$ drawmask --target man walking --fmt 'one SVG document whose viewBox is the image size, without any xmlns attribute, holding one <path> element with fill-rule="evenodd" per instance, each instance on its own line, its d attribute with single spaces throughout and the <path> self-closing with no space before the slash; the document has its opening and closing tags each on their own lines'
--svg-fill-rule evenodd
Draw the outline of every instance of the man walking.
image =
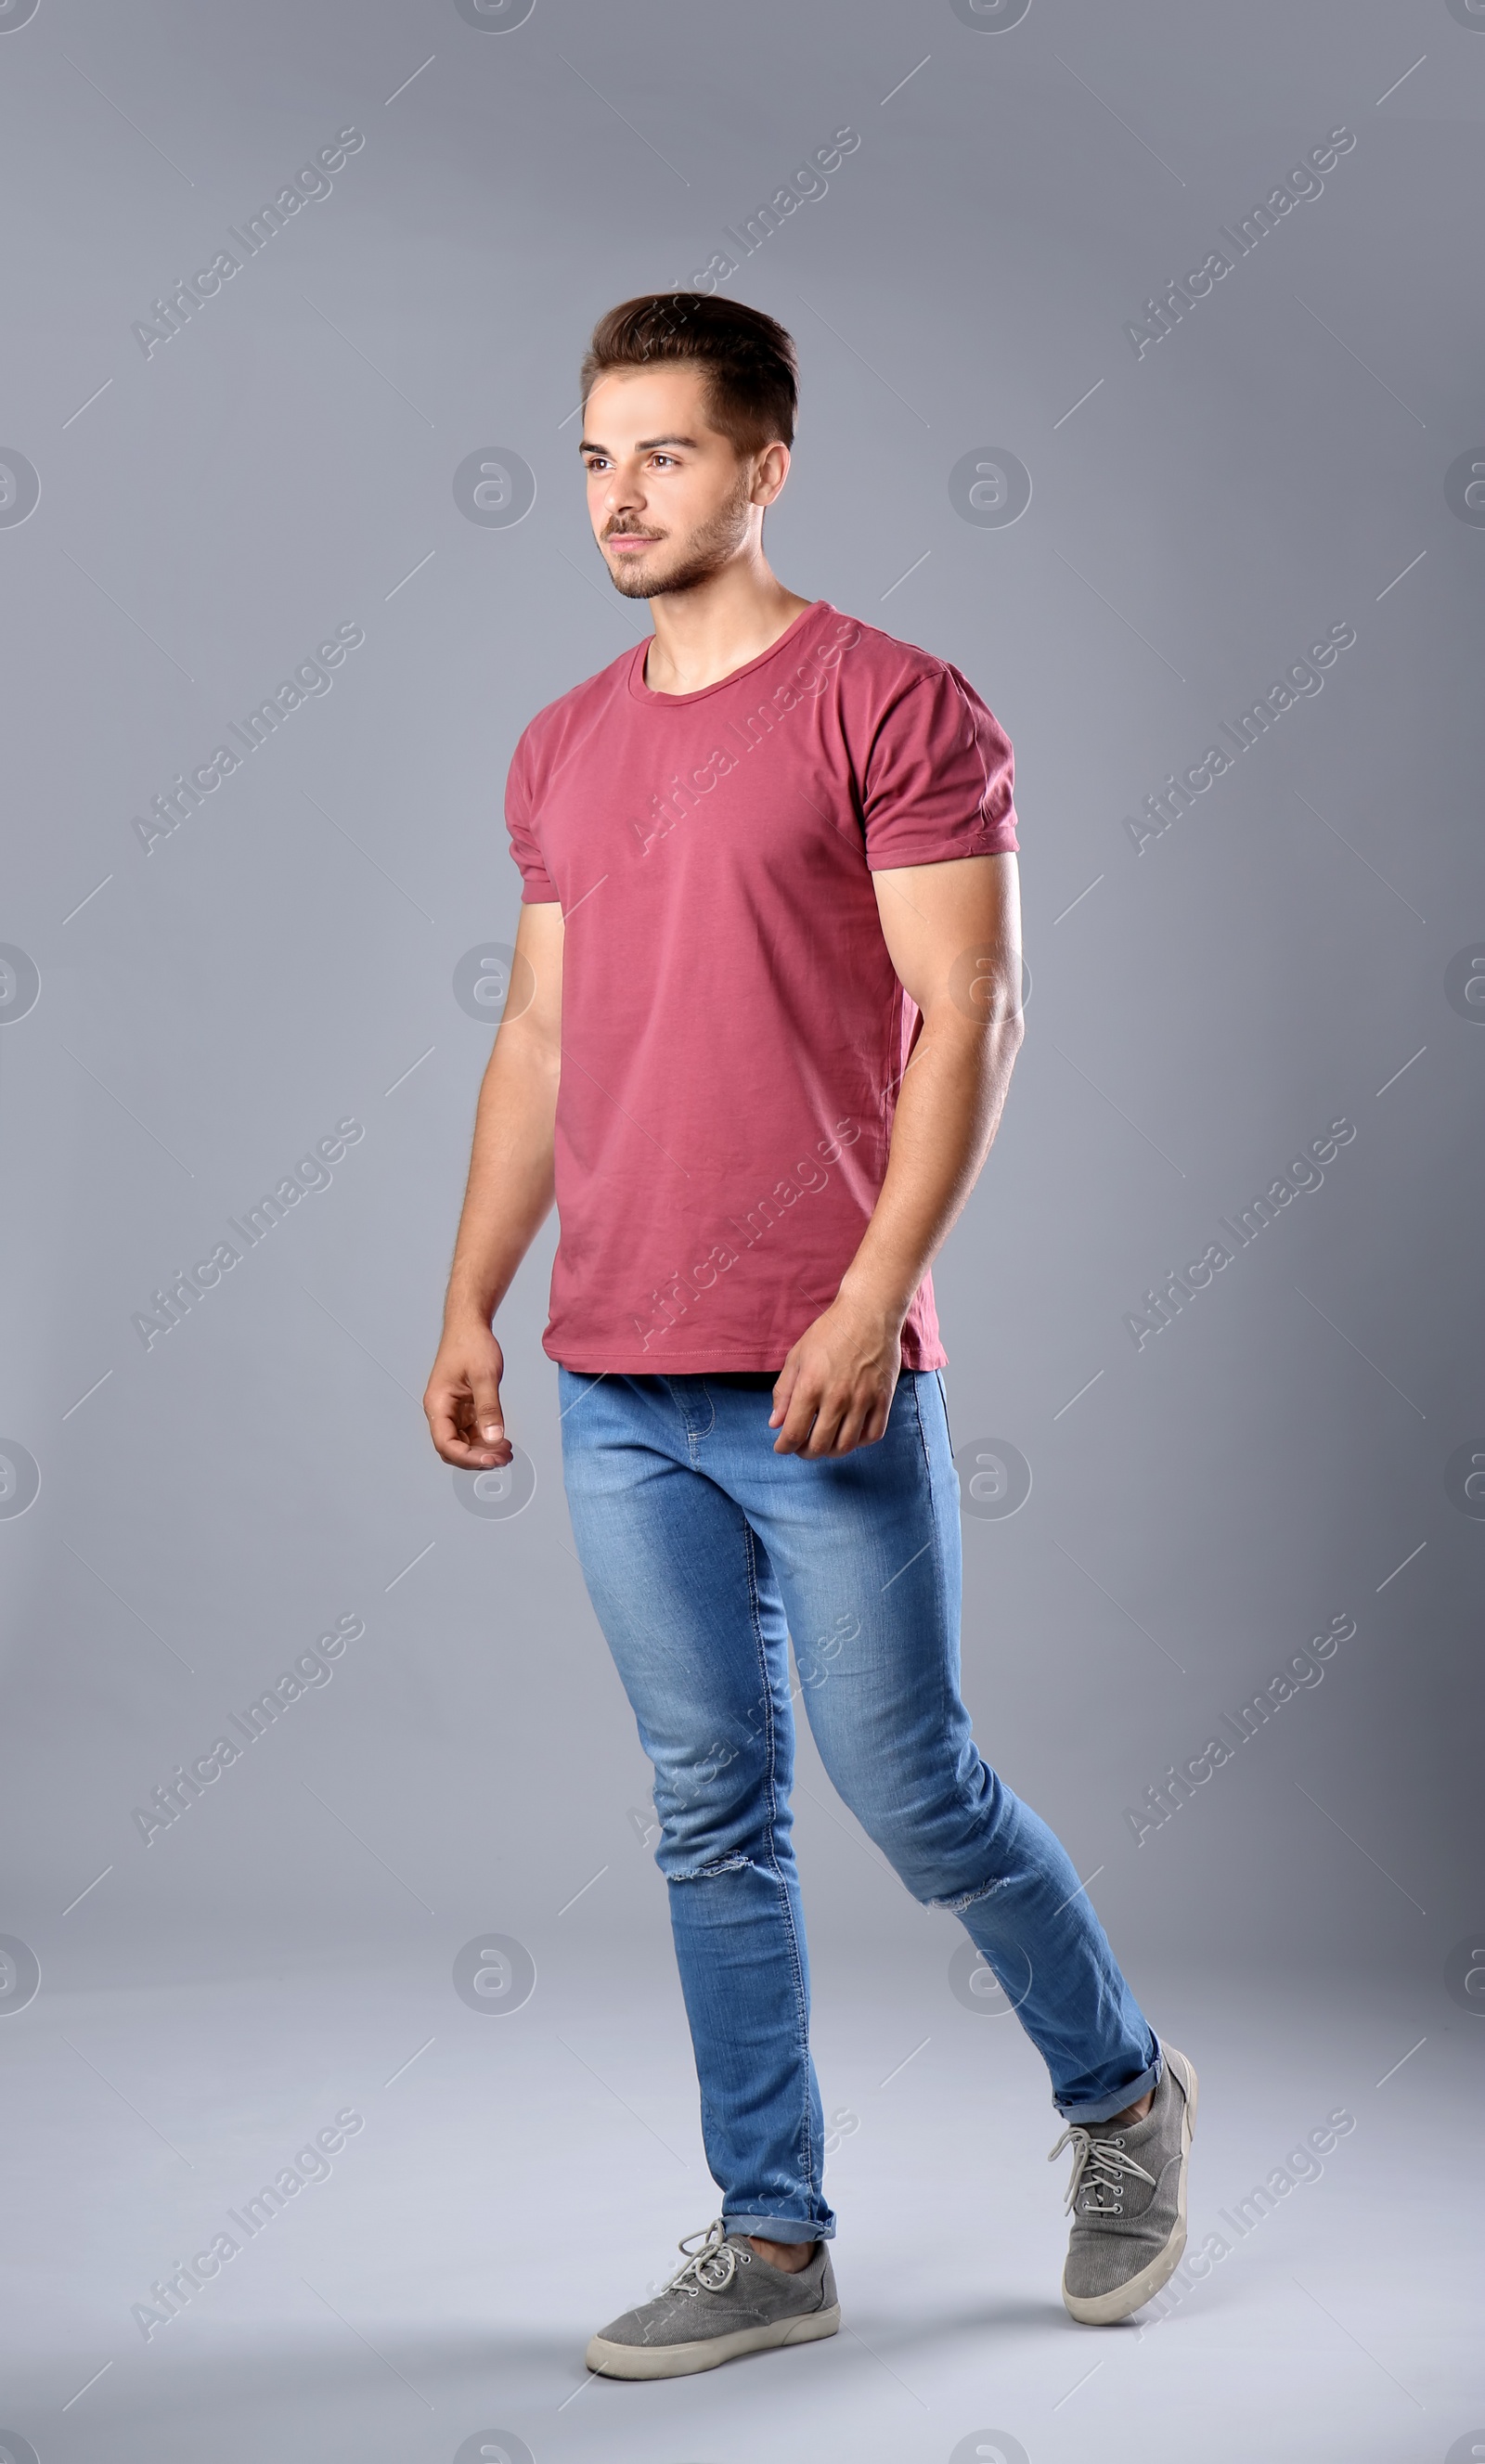
<svg viewBox="0 0 1485 2464">
<path fill-rule="evenodd" d="M 663 2292 L 612 2321 L 587 2346 L 591 2369 L 631 2379 L 676 2375 L 837 2329 L 820 2098 L 809 2046 L 809 1965 L 791 1835 L 791 1639 L 805 1711 L 832 1783 L 918 1900 L 957 1913 L 1046 2059 L 1073 2166 L 1066 2308 L 1092 2325 L 1128 2317 L 1165 2281 L 1183 2253 L 1195 2070 L 1148 2028 L 1058 1840 L 979 1756 L 959 1690 L 960 1524 L 930 1266 L 987 1156 L 1023 1032 L 1011 746 L 987 708 L 952 665 L 784 587 L 763 555 L 763 522 L 788 472 L 798 383 L 792 341 L 772 319 L 740 304 L 684 291 L 629 300 L 600 320 L 583 367 L 583 455 L 594 538 L 619 592 L 653 602 L 654 633 L 538 714 L 515 749 L 505 816 L 524 887 L 512 991 L 483 1082 L 443 1329 L 424 1404 L 439 1455 L 465 1470 L 508 1463 L 494 1316 L 554 1199 L 561 1225 L 543 1348 L 558 1364 L 565 1485 L 586 1582 L 652 1760 L 674 1937 L 699 2079 L 704 2144 L 723 2207 Z"/>
</svg>

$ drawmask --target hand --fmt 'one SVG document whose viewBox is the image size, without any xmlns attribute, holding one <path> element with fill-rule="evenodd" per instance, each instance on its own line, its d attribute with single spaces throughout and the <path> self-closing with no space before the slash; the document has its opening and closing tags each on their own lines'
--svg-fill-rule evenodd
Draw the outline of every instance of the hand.
<svg viewBox="0 0 1485 2464">
<path fill-rule="evenodd" d="M 489 1327 L 477 1321 L 445 1329 L 423 1400 L 434 1447 L 443 1460 L 461 1469 L 479 1469 L 510 1463 L 514 1450 L 505 1434 L 499 1389 L 504 1361 L 500 1347 Z"/>
<path fill-rule="evenodd" d="M 901 1363 L 900 1338 L 904 1313 L 842 1294 L 806 1331 L 788 1353 L 776 1383 L 769 1425 L 780 1429 L 773 1451 L 814 1459 L 847 1454 L 858 1446 L 876 1442 L 884 1434 Z"/>
</svg>

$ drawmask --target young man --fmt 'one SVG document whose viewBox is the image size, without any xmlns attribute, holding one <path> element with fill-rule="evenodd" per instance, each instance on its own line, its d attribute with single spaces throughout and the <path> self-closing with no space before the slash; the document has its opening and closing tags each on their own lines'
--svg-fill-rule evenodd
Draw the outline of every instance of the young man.
<svg viewBox="0 0 1485 2464">
<path fill-rule="evenodd" d="M 839 2323 L 822 2174 L 822 2107 L 809 2048 L 809 1969 L 790 1829 L 792 1639 L 802 1702 L 831 1781 L 916 1898 L 958 1914 L 1047 2061 L 1073 2164 L 1066 2307 L 1089 2324 L 1123 2319 L 1154 2294 L 1182 2255 L 1195 2072 L 1147 2027 L 1061 1844 L 978 1755 L 959 1689 L 960 1521 L 929 1266 L 986 1161 L 1023 1032 L 1011 746 L 955 667 L 783 586 L 763 554 L 763 522 L 788 472 L 796 404 L 794 346 L 776 321 L 739 303 L 680 292 L 627 301 L 600 320 L 583 368 L 583 454 L 594 539 L 621 594 L 653 602 L 654 634 L 537 715 L 515 749 L 505 814 L 524 890 L 511 997 L 483 1082 L 440 1345 L 424 1402 L 439 1455 L 466 1470 L 510 1463 L 492 1320 L 555 1196 L 561 1225 L 543 1348 L 558 1362 L 565 1484 L 586 1581 L 654 1765 L 662 1870 L 700 2084 L 703 2137 L 723 2210 L 662 2293 L 611 2321 L 587 2346 L 589 2367 L 628 2379 L 681 2375 L 752 2350 L 831 2335 Z"/>
</svg>

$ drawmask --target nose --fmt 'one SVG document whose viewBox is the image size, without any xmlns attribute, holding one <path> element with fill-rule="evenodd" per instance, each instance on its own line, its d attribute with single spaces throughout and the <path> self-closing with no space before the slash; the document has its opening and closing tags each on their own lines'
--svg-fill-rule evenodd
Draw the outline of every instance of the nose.
<svg viewBox="0 0 1485 2464">
<path fill-rule="evenodd" d="M 641 511 L 644 500 L 637 471 L 618 466 L 611 475 L 603 498 L 606 515 L 610 521 L 621 515 L 630 515 Z"/>
</svg>

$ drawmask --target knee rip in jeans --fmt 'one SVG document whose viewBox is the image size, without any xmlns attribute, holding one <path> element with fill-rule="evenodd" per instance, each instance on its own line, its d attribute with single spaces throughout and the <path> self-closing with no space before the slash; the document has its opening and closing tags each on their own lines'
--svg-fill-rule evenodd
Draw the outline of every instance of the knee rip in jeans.
<svg viewBox="0 0 1485 2464">
<path fill-rule="evenodd" d="M 927 1900 L 924 1904 L 932 1908 L 944 1910 L 959 1916 L 970 1906 L 991 1896 L 1005 1886 L 1003 1880 L 997 1879 L 952 1897 Z"/>
<path fill-rule="evenodd" d="M 750 1868 L 753 1862 L 745 1854 L 737 1852 L 716 1862 L 667 1875 L 668 1882 L 687 1882 Z"/>
</svg>

